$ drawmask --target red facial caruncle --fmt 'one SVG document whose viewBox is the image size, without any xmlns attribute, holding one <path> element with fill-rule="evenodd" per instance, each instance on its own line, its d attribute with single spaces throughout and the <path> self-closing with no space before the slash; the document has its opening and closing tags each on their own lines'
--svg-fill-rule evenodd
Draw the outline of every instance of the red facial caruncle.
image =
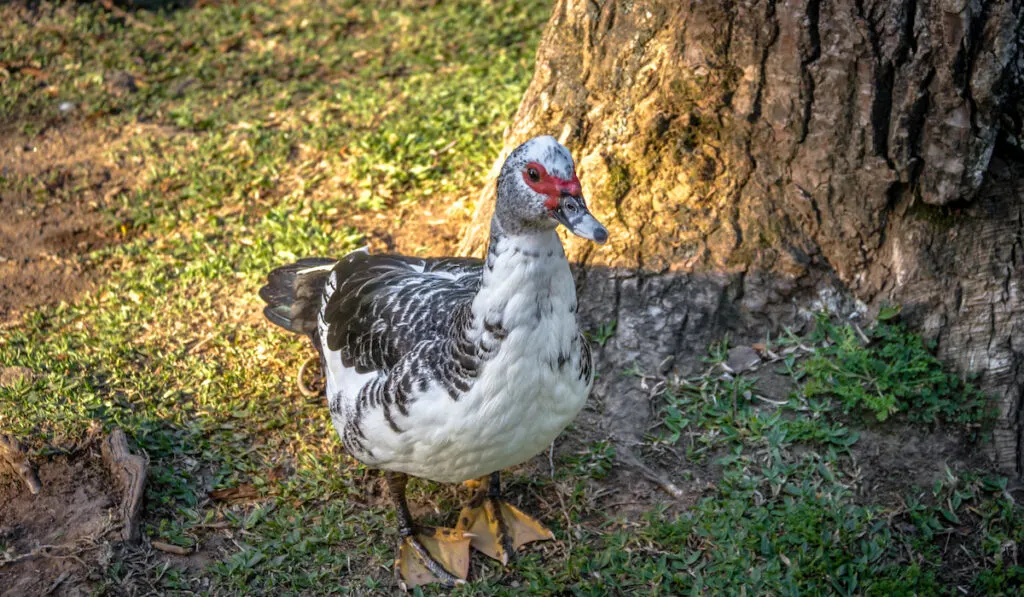
<svg viewBox="0 0 1024 597">
<path fill-rule="evenodd" d="M 544 166 L 536 162 L 529 162 L 523 171 L 522 175 L 525 182 L 535 191 L 548 197 L 545 201 L 545 207 L 552 211 L 558 208 L 561 194 L 567 194 L 578 198 L 582 193 L 580 183 L 574 171 L 571 179 L 562 179 L 548 173 Z"/>
</svg>

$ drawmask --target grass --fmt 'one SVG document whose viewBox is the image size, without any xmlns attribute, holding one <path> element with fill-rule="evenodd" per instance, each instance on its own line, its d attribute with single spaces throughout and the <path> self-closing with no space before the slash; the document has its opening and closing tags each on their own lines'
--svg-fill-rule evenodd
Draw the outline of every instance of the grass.
<svg viewBox="0 0 1024 597">
<path fill-rule="evenodd" d="M 132 172 L 132 185 L 113 195 L 109 223 L 130 233 L 127 242 L 92 252 L 84 259 L 106 274 L 97 289 L 66 304 L 34 310 L 0 336 L 0 366 L 27 366 L 35 376 L 0 390 L 0 428 L 24 439 L 39 457 L 79 446 L 96 429 L 123 428 L 152 459 L 143 527 L 147 536 L 207 553 L 209 561 L 158 560 L 141 567 L 125 556 L 109 566 L 95 590 L 112 594 L 139 582 L 155 591 L 227 594 L 391 592 L 394 517 L 369 471 L 343 453 L 320 400 L 302 399 L 291 378 L 309 347 L 262 323 L 256 291 L 269 268 L 299 256 L 342 253 L 362 243 L 371 218 L 394 219 L 407 206 L 442 206 L 457 221 L 460 204 L 480 186 L 529 78 L 549 2 L 481 2 L 201 3 L 192 8 L 115 17 L 93 2 L 0 7 L 6 25 L 0 33 L 0 123 L 25 136 L 52 129 L 112 131 L 122 139 L 102 156 Z M 756 375 L 722 373 L 726 345 L 714 346 L 706 374 L 690 379 L 666 379 L 657 402 L 661 421 L 644 446 L 645 455 L 692 482 L 686 505 L 648 494 L 637 507 L 615 505 L 634 483 L 618 462 L 615 443 L 573 428 L 555 460 L 555 473 L 509 475 L 509 491 L 550 524 L 560 541 L 531 548 L 509 571 L 474 557 L 473 583 L 456 594 L 923 594 L 1013 594 L 1024 582 L 1015 551 L 1024 537 L 1024 521 L 1002 478 L 950 468 L 937 483 L 888 497 L 863 495 L 857 456 L 860 429 L 896 420 L 926 434 L 930 426 L 983 436 L 983 397 L 942 368 L 921 341 L 889 319 L 860 332 L 823 318 L 809 337 L 787 336 L 766 346 L 795 385 L 777 404 L 760 400 Z M 419 482 L 411 488 L 418 519 L 448 525 L 467 494 L 454 487 Z M 5 183 L 44 199 L 54 186 L 53 173 L 5 173 Z M 210 490 L 249 487 L 258 499 L 245 503 L 215 499 Z M 601 346 L 616 331 L 612 321 L 592 333 Z"/>
<path fill-rule="evenodd" d="M 993 418 L 997 413 L 985 411 L 992 405 L 981 392 L 955 375 L 946 371 L 922 339 L 910 333 L 900 324 L 891 320 L 896 313 L 883 311 L 880 321 L 865 332 L 852 324 L 837 325 L 825 317 L 819 317 L 812 340 L 821 344 L 820 349 L 800 367 L 797 376 L 806 376 L 804 392 L 807 397 L 837 396 L 846 412 L 863 409 L 873 414 L 877 420 L 883 421 L 898 413 L 908 420 L 923 423 L 952 422 L 971 424 Z"/>
<path fill-rule="evenodd" d="M 803 339 L 790 335 L 767 351 L 777 350 L 779 369 L 798 381 L 785 403 L 778 404 L 759 398 L 753 377 L 717 373 L 725 355 L 719 346 L 712 350 L 712 367 L 705 375 L 667 387 L 662 408 L 662 429 L 651 437 L 652 450 L 682 448 L 688 461 L 713 463 L 722 476 L 714 493 L 659 529 L 659 547 L 687 564 L 683 571 L 667 578 L 666 595 L 700 590 L 723 594 L 743 585 L 750 594 L 930 595 L 935 594 L 1016 594 L 1024 584 L 1024 568 L 1006 561 L 1007 547 L 1018 543 L 1024 534 L 1022 513 L 1006 489 L 1006 479 L 969 472 L 957 476 L 950 469 L 930 487 L 909 488 L 903 496 L 859 496 L 864 483 L 857 459 L 859 418 L 844 417 L 851 407 L 846 397 L 876 387 L 856 373 L 862 369 L 836 357 L 830 334 L 845 328 L 821 316 L 816 331 Z M 887 336 L 887 353 L 920 346 L 920 338 L 882 321 L 866 334 Z M 826 361 L 845 375 L 834 375 L 827 393 L 812 375 Z M 947 545 L 952 536 L 973 561 L 966 564 Z M 938 402 L 953 405 L 961 395 L 939 391 Z M 910 365 L 893 375 L 911 378 L 920 367 Z M 873 405 L 857 404 L 867 414 L 874 414 Z M 845 350 L 873 352 L 876 348 L 860 346 Z M 957 408 L 972 409 L 974 403 L 965 401 Z"/>
</svg>

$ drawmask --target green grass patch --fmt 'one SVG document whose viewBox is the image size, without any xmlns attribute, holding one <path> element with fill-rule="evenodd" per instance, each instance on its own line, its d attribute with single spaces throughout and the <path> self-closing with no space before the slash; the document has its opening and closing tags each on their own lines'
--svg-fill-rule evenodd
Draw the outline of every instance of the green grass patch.
<svg viewBox="0 0 1024 597">
<path fill-rule="evenodd" d="M 782 403 L 758 398 L 757 374 L 731 375 L 719 367 L 727 355 L 725 342 L 712 347 L 709 372 L 703 376 L 670 385 L 663 396 L 661 429 L 651 435 L 651 449 L 682 449 L 688 461 L 720 466 L 721 478 L 714 493 L 681 516 L 652 520 L 651 530 L 659 533 L 655 544 L 667 554 L 657 565 L 665 594 L 732 593 L 739 585 L 749 594 L 925 595 L 956 594 L 958 586 L 972 594 L 1015 594 L 1024 584 L 1024 572 L 1009 552 L 1024 536 L 1024 513 L 1006 490 L 1006 478 L 967 471 L 958 476 L 949 469 L 930 488 L 907 485 L 899 503 L 858 495 L 862 472 L 857 464 L 858 420 L 844 416 L 853 409 L 876 414 L 862 396 L 886 385 L 878 379 L 903 380 L 898 412 L 914 423 L 935 422 L 937 417 L 908 416 L 904 409 L 921 408 L 920 396 L 937 405 L 949 431 L 970 435 L 985 402 L 981 393 L 940 368 L 919 337 L 892 323 L 878 322 L 865 333 L 820 316 L 814 331 L 805 338 L 790 334 L 766 349 L 779 354 L 775 367 L 797 381 L 787 401 Z"/>
<path fill-rule="evenodd" d="M 991 401 L 974 386 L 944 368 L 920 336 L 908 332 L 903 325 L 894 319 L 895 311 L 882 313 L 890 316 L 863 330 L 851 323 L 837 324 L 824 315 L 817 318 L 815 330 L 807 340 L 819 348 L 800 365 L 797 373 L 804 381 L 803 392 L 806 397 L 833 396 L 839 400 L 845 412 L 866 411 L 882 422 L 896 414 L 912 422 L 979 424 L 991 420 L 995 415 Z"/>
</svg>

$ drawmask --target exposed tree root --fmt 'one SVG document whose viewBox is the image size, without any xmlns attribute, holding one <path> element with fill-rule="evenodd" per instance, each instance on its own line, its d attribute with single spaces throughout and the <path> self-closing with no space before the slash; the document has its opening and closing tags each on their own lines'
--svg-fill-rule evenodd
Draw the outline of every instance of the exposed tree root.
<svg viewBox="0 0 1024 597">
<path fill-rule="evenodd" d="M 21 477 L 32 494 L 38 494 L 41 488 L 41 484 L 35 470 L 22 449 L 19 442 L 11 436 L 0 434 L 0 463 L 5 463 L 12 470 Z"/>
<path fill-rule="evenodd" d="M 681 499 L 685 494 L 680 488 L 645 464 L 641 461 L 629 447 L 621 444 L 616 445 L 616 455 L 620 461 L 628 467 L 632 468 L 644 475 L 647 479 L 655 484 L 675 499 Z"/>
<path fill-rule="evenodd" d="M 119 511 L 123 524 L 121 536 L 124 541 L 133 542 L 139 538 L 139 519 L 148 468 L 148 458 L 132 453 L 128 446 L 126 436 L 122 430 L 114 429 L 102 444 L 102 453 L 104 461 L 116 481 L 121 494 L 120 498 Z"/>
</svg>

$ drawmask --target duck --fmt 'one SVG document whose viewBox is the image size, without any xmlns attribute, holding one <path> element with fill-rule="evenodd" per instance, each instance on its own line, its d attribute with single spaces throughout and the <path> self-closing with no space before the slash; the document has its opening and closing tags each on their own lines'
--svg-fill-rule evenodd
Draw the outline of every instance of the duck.
<svg viewBox="0 0 1024 597">
<path fill-rule="evenodd" d="M 260 291 L 266 319 L 290 332 L 308 336 L 319 357 L 331 421 L 347 453 L 368 467 L 382 471 L 397 514 L 398 542 L 395 572 L 403 589 L 429 583 L 453 586 L 466 582 L 471 548 L 506 564 L 524 544 L 555 538 L 549 529 L 502 498 L 500 473 L 543 452 L 580 412 L 593 386 L 594 370 L 590 347 L 577 319 L 578 304 L 574 279 L 557 229 L 560 225 L 576 236 L 603 245 L 609 232 L 588 210 L 570 151 L 551 136 L 537 136 L 513 149 L 500 170 L 486 258 L 456 257 L 424 258 L 356 250 L 339 259 L 308 257 L 272 270 Z M 424 527 L 414 523 L 405 496 L 410 476 L 447 484 L 487 480 L 487 487 L 469 501 L 454 528 Z"/>
</svg>

